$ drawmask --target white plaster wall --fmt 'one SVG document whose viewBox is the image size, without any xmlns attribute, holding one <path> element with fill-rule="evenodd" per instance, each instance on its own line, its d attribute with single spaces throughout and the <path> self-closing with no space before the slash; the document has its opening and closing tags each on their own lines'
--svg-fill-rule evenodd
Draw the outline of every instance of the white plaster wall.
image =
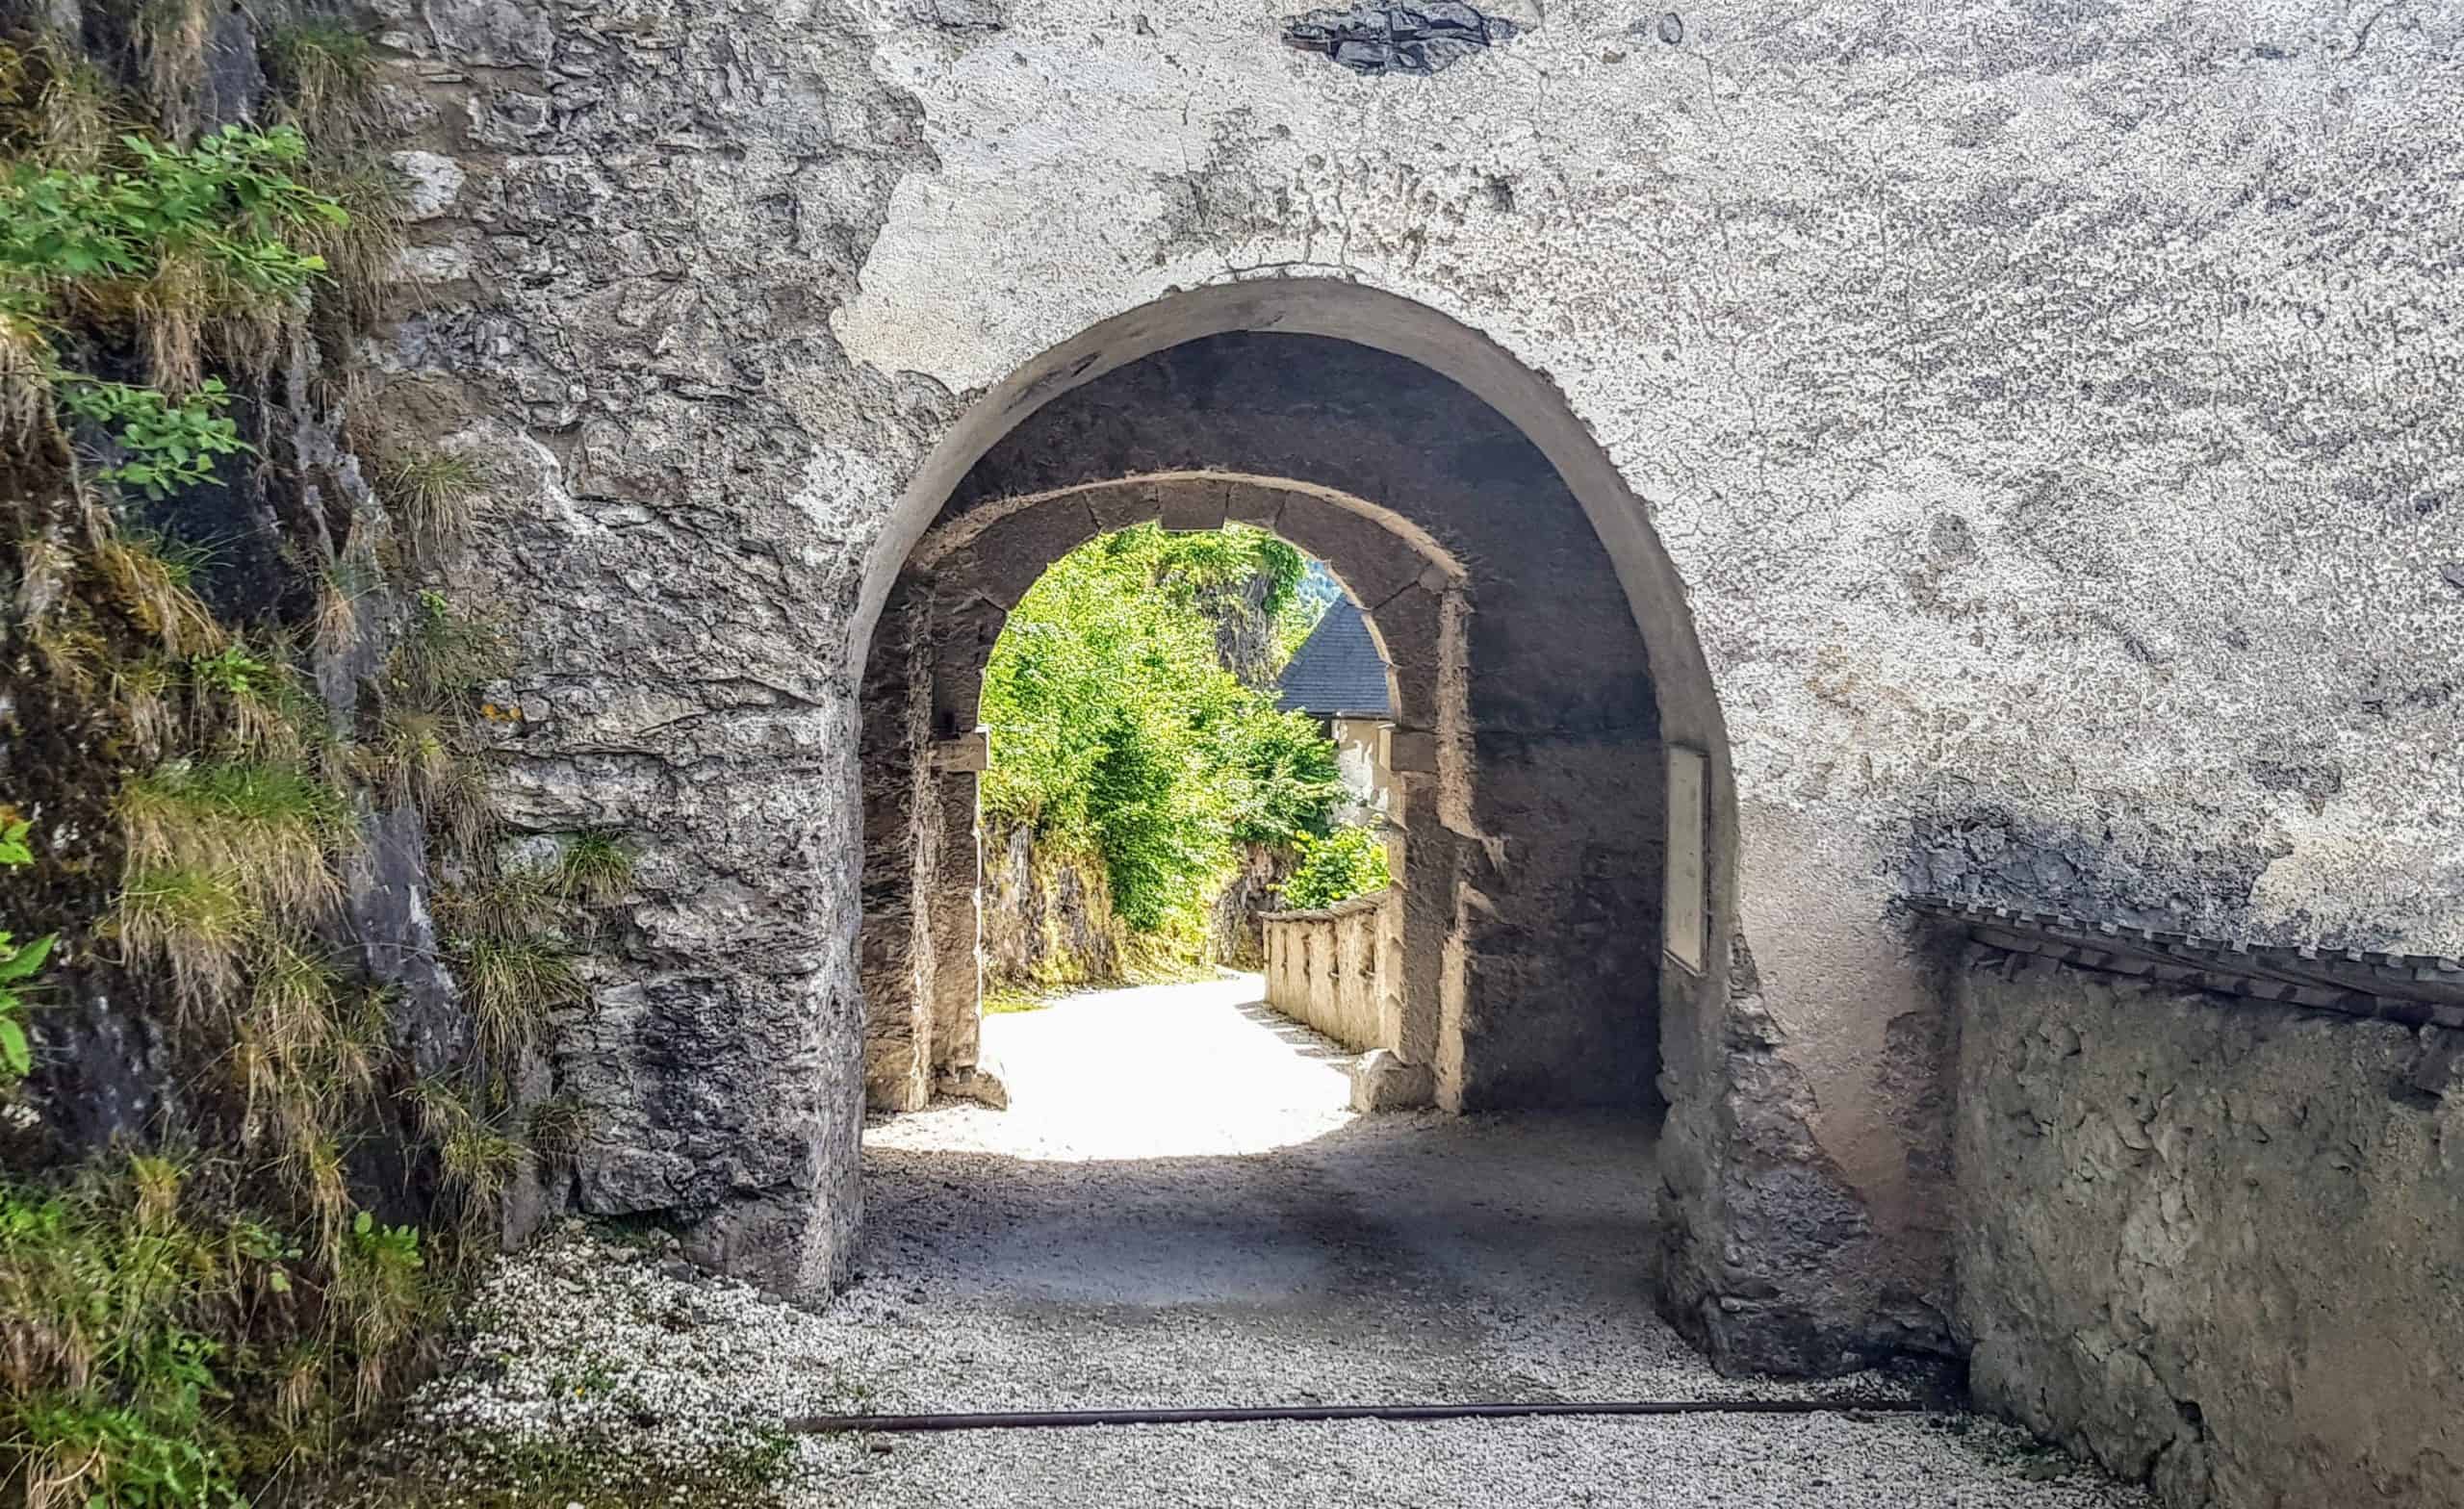
<svg viewBox="0 0 2464 1509">
<path fill-rule="evenodd" d="M 1727 4 L 1684 11 L 1681 43 L 1659 38 L 1659 13 L 1588 0 L 1525 6 L 1523 36 L 1431 78 L 1363 78 L 1276 44 L 1277 5 L 1214 0 L 1137 13 L 1095 0 L 1010 6 L 998 32 L 885 31 L 875 71 L 916 96 L 938 170 L 907 175 L 835 329 L 857 360 L 972 391 L 1089 325 L 1179 287 L 1260 275 L 1349 277 L 1433 306 L 1482 331 L 1555 381 L 1625 472 L 1685 578 L 1727 716 L 1744 816 L 1743 909 L 1772 1013 L 1809 1074 L 1823 1140 L 1887 1225 L 1925 1204 L 1905 1164 L 1911 1069 L 1893 1033 L 1925 985 L 1885 913 L 1894 894 L 1953 883 L 2218 931 L 2464 948 L 2464 849 L 2453 646 L 2464 642 L 2464 592 L 2441 573 L 2464 554 L 2464 431 L 2441 380 L 2458 356 L 2460 12 L 2285 3 L 2029 14 L 2002 5 Z"/>
<path fill-rule="evenodd" d="M 2010 797 L 2044 821 L 2092 828 L 2111 812 L 2196 804 L 2193 825 L 2273 850 L 2248 900 L 2250 919 L 2464 946 L 2457 833 L 2436 819 L 2457 791 L 2454 700 L 2379 717 L 2366 701 L 2433 695 L 2438 651 L 2464 632 L 2464 596 L 2437 569 L 2464 547 L 2462 433 L 2437 376 L 2456 355 L 2464 280 L 2425 275 L 2464 239 L 2452 193 L 2459 13 L 2387 15 L 2351 62 L 2365 12 L 2330 5 L 2177 6 L 2034 22 L 1998 7 L 1725 6 L 1686 12 L 1681 44 L 1662 43 L 1632 6 L 1559 0 L 1521 38 L 1429 79 L 1362 78 L 1275 43 L 1277 4 L 1198 3 L 1137 15 L 1098 0 L 1011 7 L 999 32 L 886 31 L 876 69 L 918 97 L 939 171 L 908 175 L 835 328 L 857 359 L 972 390 L 1097 320 L 1184 285 L 1290 272 L 1355 278 L 1434 306 L 1486 332 L 1557 383 L 1627 473 L 1692 588 L 1750 802 L 1854 814 L 1884 842 L 1914 793 Z M 2342 785 L 2323 802 L 2253 782 L 2251 762 L 2331 763 Z"/>
</svg>

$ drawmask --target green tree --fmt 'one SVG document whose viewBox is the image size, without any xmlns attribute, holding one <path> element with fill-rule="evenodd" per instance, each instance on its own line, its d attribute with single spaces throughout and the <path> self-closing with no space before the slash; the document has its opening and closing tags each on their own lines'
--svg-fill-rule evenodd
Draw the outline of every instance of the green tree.
<svg viewBox="0 0 2464 1509">
<path fill-rule="evenodd" d="M 1271 693 L 1246 686 L 1220 663 L 1219 615 L 1261 577 L 1267 585 L 1257 610 L 1271 624 L 1300 583 L 1306 563 L 1291 547 L 1252 528 L 1173 536 L 1148 524 L 1091 541 L 1056 563 L 1012 614 L 988 666 L 982 709 L 994 748 L 982 797 L 989 819 L 1032 826 L 1041 843 L 1101 862 L 1121 920 L 1138 933 L 1184 933 L 1202 928 L 1203 907 L 1244 843 L 1287 844 L 1321 831 L 1342 792 L 1332 747 L 1306 718 L 1275 710 Z"/>
</svg>

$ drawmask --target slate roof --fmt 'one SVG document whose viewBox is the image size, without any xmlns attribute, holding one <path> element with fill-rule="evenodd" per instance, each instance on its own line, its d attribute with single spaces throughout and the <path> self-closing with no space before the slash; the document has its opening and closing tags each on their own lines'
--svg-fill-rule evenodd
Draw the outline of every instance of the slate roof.
<svg viewBox="0 0 2464 1509">
<path fill-rule="evenodd" d="M 1359 608 L 1345 597 L 1338 597 L 1326 609 L 1313 631 L 1287 663 L 1278 683 L 1278 706 L 1285 710 L 1301 710 L 1322 718 L 1343 715 L 1393 719 L 1385 664 Z"/>
</svg>

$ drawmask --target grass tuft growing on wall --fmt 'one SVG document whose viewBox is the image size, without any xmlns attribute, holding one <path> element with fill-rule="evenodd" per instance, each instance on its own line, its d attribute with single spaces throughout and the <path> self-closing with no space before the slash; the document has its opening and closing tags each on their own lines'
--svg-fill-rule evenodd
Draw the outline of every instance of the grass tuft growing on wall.
<svg viewBox="0 0 2464 1509">
<path fill-rule="evenodd" d="M 567 949 L 546 937 L 532 936 L 510 939 L 480 938 L 468 943 L 462 958 L 463 982 L 483 1060 L 495 1064 L 517 1064 L 537 1041 L 548 1012 L 559 1007 L 578 1005 L 586 998 Z"/>
<path fill-rule="evenodd" d="M 588 1110 L 578 1097 L 568 1093 L 544 1099 L 530 1108 L 526 1120 L 526 1138 L 535 1158 L 551 1165 L 569 1165 L 578 1156 L 590 1136 L 591 1120 Z"/>
<path fill-rule="evenodd" d="M 244 896 L 237 878 L 221 870 L 182 867 L 132 870 L 102 931 L 118 940 L 132 968 L 160 970 L 169 981 L 175 1000 L 185 1010 L 195 1011 L 227 1000 L 239 985 L 241 963 L 261 919 Z"/>
<path fill-rule="evenodd" d="M 286 765 L 242 761 L 194 763 L 181 759 L 127 782 L 116 806 L 129 862 L 139 870 L 189 870 L 224 876 L 257 914 L 314 922 L 322 919 L 339 900 L 340 886 L 328 860 L 352 831 L 336 791 L 320 780 Z"/>
<path fill-rule="evenodd" d="M 426 563 L 448 558 L 469 543 L 495 479 L 491 469 L 474 453 L 428 447 L 404 447 L 392 451 L 379 466 L 374 480 L 376 491 L 396 515 L 418 559 Z"/>
<path fill-rule="evenodd" d="M 632 884 L 634 857 L 614 833 L 591 829 L 578 834 L 565 846 L 556 863 L 556 882 L 559 893 L 567 900 L 589 906 L 605 906 L 620 900 Z"/>
<path fill-rule="evenodd" d="M 366 35 L 326 21 L 311 20 L 277 28 L 269 34 L 262 49 L 270 80 L 285 98 L 294 121 L 311 140 L 353 146 L 374 133 L 381 122 L 375 101 L 375 55 L 372 43 Z"/>
</svg>

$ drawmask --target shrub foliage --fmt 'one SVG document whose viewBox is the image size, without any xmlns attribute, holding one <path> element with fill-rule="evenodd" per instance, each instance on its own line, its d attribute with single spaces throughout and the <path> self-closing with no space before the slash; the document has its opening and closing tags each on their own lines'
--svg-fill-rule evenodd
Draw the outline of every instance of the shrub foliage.
<svg viewBox="0 0 2464 1509">
<path fill-rule="evenodd" d="M 993 822 L 1033 825 L 1040 845 L 1095 858 L 1107 874 L 1116 913 L 1137 934 L 1194 936 L 1203 930 L 1204 904 L 1231 866 L 1240 844 L 1288 845 L 1322 831 L 1342 791 L 1332 746 L 1305 717 L 1276 711 L 1271 692 L 1245 684 L 1222 666 L 1218 639 L 1227 602 L 1253 601 L 1270 624 L 1290 610 L 1306 563 L 1292 548 L 1254 528 L 1172 536 L 1150 524 L 1101 537 L 1058 561 L 1013 612 L 988 666 L 983 705 L 994 755 L 983 788 L 984 810 Z M 1244 585 L 1261 581 L 1265 590 L 1244 597 Z"/>
<path fill-rule="evenodd" d="M 1344 826 L 1322 837 L 1304 837 L 1299 841 L 1300 861 L 1281 888 L 1281 904 L 1292 909 L 1317 909 L 1386 888 L 1392 882 L 1384 839 L 1376 830 L 1364 826 Z"/>
</svg>

